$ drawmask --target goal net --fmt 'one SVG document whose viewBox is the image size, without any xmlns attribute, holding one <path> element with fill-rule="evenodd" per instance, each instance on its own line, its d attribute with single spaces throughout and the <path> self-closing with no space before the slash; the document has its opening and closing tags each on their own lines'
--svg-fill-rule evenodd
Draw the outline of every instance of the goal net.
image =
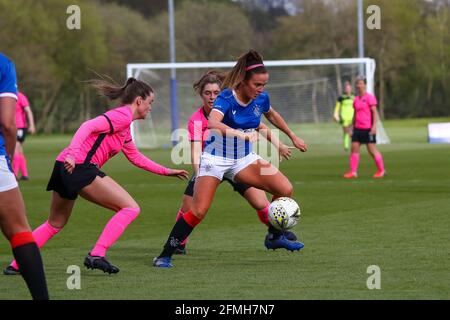
<svg viewBox="0 0 450 320">
<path fill-rule="evenodd" d="M 362 69 L 367 80 L 367 89 L 369 93 L 374 93 L 375 60 L 368 58 L 353 58 L 349 59 L 325 59 L 264 61 L 271 77 L 265 90 L 270 94 L 271 104 L 283 117 L 291 128 L 309 144 L 321 143 L 332 144 L 342 144 L 342 130 L 339 125 L 333 122 L 333 113 L 337 97 L 342 94 L 345 81 L 349 81 L 353 84 Z M 186 128 L 186 123 L 191 114 L 202 105 L 199 96 L 193 92 L 192 84 L 208 70 L 215 69 L 226 71 L 233 67 L 235 62 L 196 62 L 192 63 L 153 63 L 127 64 L 127 77 L 133 77 L 148 82 L 154 89 L 156 93 L 156 98 L 149 117 L 145 120 L 135 121 L 133 125 L 133 137 L 139 147 L 144 148 L 169 147 L 172 145 L 172 131 L 177 128 Z M 377 125 L 377 143 L 391 143 L 380 120 Z M 175 72 L 177 81 L 172 78 Z M 282 141 L 286 138 L 281 135 Z"/>
</svg>

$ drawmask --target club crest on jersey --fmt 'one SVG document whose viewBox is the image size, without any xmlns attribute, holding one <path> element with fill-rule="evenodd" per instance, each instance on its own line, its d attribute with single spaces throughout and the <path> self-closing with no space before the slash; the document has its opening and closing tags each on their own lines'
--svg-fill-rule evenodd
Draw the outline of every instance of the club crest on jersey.
<svg viewBox="0 0 450 320">
<path fill-rule="evenodd" d="M 253 112 L 256 117 L 260 117 L 261 115 L 261 110 L 259 105 L 255 105 L 253 108 Z"/>
</svg>

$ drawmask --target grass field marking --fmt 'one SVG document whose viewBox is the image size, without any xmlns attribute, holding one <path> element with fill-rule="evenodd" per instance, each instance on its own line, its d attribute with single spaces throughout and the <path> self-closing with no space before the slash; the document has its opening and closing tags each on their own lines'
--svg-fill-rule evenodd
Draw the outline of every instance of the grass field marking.
<svg viewBox="0 0 450 320">
<path fill-rule="evenodd" d="M 371 265 L 367 267 L 367 269 L 366 273 L 370 275 L 367 279 L 366 284 L 368 289 L 371 290 L 376 289 L 380 290 L 381 288 L 381 270 L 379 266 L 377 265 Z"/>
</svg>

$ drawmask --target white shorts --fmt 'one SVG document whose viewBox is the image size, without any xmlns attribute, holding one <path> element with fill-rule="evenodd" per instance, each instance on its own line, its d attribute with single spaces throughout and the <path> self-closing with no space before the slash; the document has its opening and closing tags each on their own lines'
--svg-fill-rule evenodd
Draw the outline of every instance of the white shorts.
<svg viewBox="0 0 450 320">
<path fill-rule="evenodd" d="M 11 171 L 5 156 L 4 155 L 0 155 L 0 192 L 3 192 L 11 190 L 19 186 L 18 185 L 14 173 Z"/>
<path fill-rule="evenodd" d="M 262 159 L 257 153 L 251 152 L 246 156 L 242 158 L 236 159 L 226 158 L 212 155 L 208 153 L 203 153 L 201 157 L 200 163 L 199 170 L 197 177 L 206 176 L 211 176 L 215 177 L 221 181 L 225 177 L 233 181 L 235 176 L 242 170 L 257 160 Z"/>
</svg>

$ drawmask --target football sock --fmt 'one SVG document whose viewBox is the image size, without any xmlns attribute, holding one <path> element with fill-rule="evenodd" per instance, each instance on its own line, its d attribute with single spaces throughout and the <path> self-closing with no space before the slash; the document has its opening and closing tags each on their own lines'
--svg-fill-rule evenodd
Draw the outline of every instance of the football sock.
<svg viewBox="0 0 450 320">
<path fill-rule="evenodd" d="M 106 255 L 106 251 L 113 245 L 122 234 L 129 224 L 138 216 L 140 212 L 140 208 L 123 208 L 114 215 L 108 222 L 99 238 L 92 251 L 90 252 L 91 256 L 99 256 L 103 257 Z"/>
<path fill-rule="evenodd" d="M 27 177 L 28 177 L 27 165 L 27 161 L 25 156 L 23 153 L 21 156 L 20 169 L 21 173 L 22 171 L 22 176 Z"/>
<path fill-rule="evenodd" d="M 180 210 L 179 210 L 177 214 L 176 221 L 178 221 L 184 214 L 184 212 Z M 185 246 L 188 240 L 188 238 L 187 238 L 179 244 L 182 246 Z"/>
<path fill-rule="evenodd" d="M 181 218 L 177 220 L 171 232 L 165 245 L 163 250 L 159 256 L 160 257 L 171 257 L 175 251 L 178 246 L 187 238 L 195 227 L 201 220 L 194 215 L 191 210 L 187 211 Z"/>
<path fill-rule="evenodd" d="M 40 248 L 55 235 L 59 232 L 60 232 L 61 228 L 57 228 L 52 226 L 48 221 L 47 221 L 34 230 L 32 234 L 35 241 L 38 247 Z M 16 269 L 20 270 L 16 260 L 14 260 L 10 265 Z"/>
<path fill-rule="evenodd" d="M 351 153 L 350 158 L 350 171 L 354 173 L 357 173 L 360 157 L 360 154 L 358 153 Z"/>
<path fill-rule="evenodd" d="M 374 158 L 378 171 L 379 172 L 383 172 L 385 171 L 383 158 L 381 154 L 382 153 L 379 153 L 375 154 Z"/>
<path fill-rule="evenodd" d="M 34 300 L 47 300 L 49 299 L 45 276 L 41 256 L 37 245 L 33 237 L 32 233 L 28 231 L 29 232 L 23 232 L 17 233 L 12 237 L 10 241 L 14 257 L 18 263 L 22 277 L 25 281 Z"/>
<path fill-rule="evenodd" d="M 269 204 L 267 204 L 265 208 L 261 210 L 257 210 L 257 214 L 260 221 L 264 224 L 268 226 L 269 226 L 268 212 Z"/>
<path fill-rule="evenodd" d="M 22 158 L 20 153 L 16 152 L 15 151 L 13 162 L 13 170 L 16 177 L 20 176 L 19 175 L 19 172 L 21 165 Z"/>
</svg>

